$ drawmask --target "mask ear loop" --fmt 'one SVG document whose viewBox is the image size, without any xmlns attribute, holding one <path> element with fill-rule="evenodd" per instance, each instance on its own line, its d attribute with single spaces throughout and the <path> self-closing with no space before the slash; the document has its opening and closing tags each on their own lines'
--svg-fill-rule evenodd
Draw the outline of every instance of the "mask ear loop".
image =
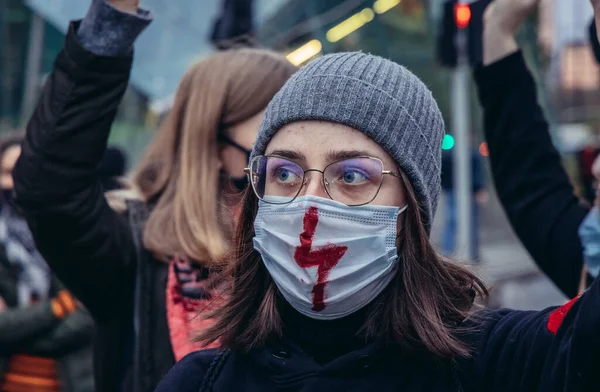
<svg viewBox="0 0 600 392">
<path fill-rule="evenodd" d="M 397 231 L 395 238 L 395 244 L 398 252 L 400 251 L 400 247 L 398 244 L 398 242 L 400 238 L 400 232 Z M 396 217 L 397 218 L 408 209 L 408 204 L 403 207 L 397 212 Z M 397 253 L 399 258 L 400 255 Z"/>
</svg>

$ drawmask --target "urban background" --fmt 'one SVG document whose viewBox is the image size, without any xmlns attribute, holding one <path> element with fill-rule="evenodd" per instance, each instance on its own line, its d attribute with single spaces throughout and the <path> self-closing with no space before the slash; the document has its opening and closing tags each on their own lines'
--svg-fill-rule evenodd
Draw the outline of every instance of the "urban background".
<svg viewBox="0 0 600 392">
<path fill-rule="evenodd" d="M 255 0 L 253 6 L 256 38 L 260 44 L 283 51 L 292 62 L 301 65 L 325 53 L 350 50 L 360 50 L 384 56 L 408 67 L 429 86 L 440 105 L 447 124 L 451 124 L 451 73 L 440 64 L 439 47 L 447 3 L 440 0 Z M 593 13 L 587 0 L 543 0 L 540 10 L 522 32 L 521 43 L 530 66 L 539 81 L 541 102 L 552 125 L 552 136 L 564 156 L 565 164 L 577 188 L 583 190 L 580 156 L 587 148 L 597 151 L 600 144 L 600 74 L 591 52 L 588 28 Z M 143 0 L 143 6 L 155 11 L 155 20 L 138 41 L 131 83 L 114 126 L 111 143 L 124 147 L 134 162 L 138 158 L 169 107 L 180 79 L 188 65 L 215 50 L 209 37 L 221 5 L 221 0 Z M 24 127 L 35 105 L 38 93 L 62 44 L 69 20 L 83 17 L 90 2 L 80 0 L 0 0 L 0 132 L 6 132 Z M 539 308 L 562 302 L 564 298 L 537 269 L 514 236 L 491 189 L 490 198 L 480 217 L 481 261 L 478 266 L 484 278 L 495 286 L 490 304 L 522 308 Z M 471 88 L 470 109 L 475 146 L 483 158 L 487 157 L 486 144 L 481 142 L 480 129 L 481 119 L 475 90 Z M 441 207 L 433 236 L 441 242 L 445 211 Z M 449 125 L 443 148 L 450 151 L 454 146 L 453 131 Z"/>
</svg>

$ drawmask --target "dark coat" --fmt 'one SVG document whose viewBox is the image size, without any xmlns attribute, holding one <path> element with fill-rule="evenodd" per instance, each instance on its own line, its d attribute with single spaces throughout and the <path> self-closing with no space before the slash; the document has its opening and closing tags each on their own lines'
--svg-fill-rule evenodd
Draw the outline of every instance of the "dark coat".
<svg viewBox="0 0 600 392">
<path fill-rule="evenodd" d="M 132 61 L 132 54 L 120 57 L 96 56 L 82 48 L 76 34 L 78 23 L 70 25 L 63 51 L 58 56 L 28 127 L 22 154 L 15 168 L 15 200 L 27 219 L 40 251 L 58 277 L 89 310 L 98 325 L 95 343 L 95 375 L 97 390 L 101 392 L 128 391 L 151 392 L 161 378 L 175 362 L 170 342 L 166 317 L 165 293 L 168 265 L 155 260 L 140 245 L 142 228 L 147 212 L 143 203 L 131 204 L 128 215 L 121 215 L 112 210 L 107 203 L 97 171 L 104 153 L 111 126 L 128 83 Z"/>
<path fill-rule="evenodd" d="M 540 312 L 507 310 L 483 311 L 469 322 L 467 332 L 460 336 L 472 349 L 472 357 L 449 360 L 437 360 L 424 353 L 416 355 L 390 345 L 365 344 L 324 363 L 319 363 L 291 340 L 274 341 L 261 348 L 247 353 L 233 351 L 227 356 L 218 357 L 215 350 L 195 352 L 178 362 L 157 388 L 156 392 L 224 392 L 229 391 L 252 392 L 290 391 L 299 392 L 425 391 L 432 392 L 527 392 L 598 391 L 597 369 L 600 365 L 600 295 L 600 281 L 596 281 L 584 295 L 559 308 L 550 308 Z M 319 335 L 319 330 L 313 330 L 314 335 Z"/>
</svg>

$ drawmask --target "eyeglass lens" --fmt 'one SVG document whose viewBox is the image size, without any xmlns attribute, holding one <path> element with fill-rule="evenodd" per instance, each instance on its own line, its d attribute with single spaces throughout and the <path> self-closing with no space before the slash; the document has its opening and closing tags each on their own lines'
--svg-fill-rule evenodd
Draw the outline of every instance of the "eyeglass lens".
<svg viewBox="0 0 600 392">
<path fill-rule="evenodd" d="M 357 157 L 334 162 L 326 167 L 323 172 L 323 182 L 327 193 L 334 200 L 349 205 L 357 205 L 369 203 L 375 198 L 381 186 L 383 166 L 379 159 L 366 157 Z M 275 156 L 261 156 L 252 161 L 250 175 L 253 188 L 256 194 L 260 199 L 273 204 L 285 204 L 290 202 L 300 194 L 305 180 L 305 170 L 297 163 L 287 159 Z"/>
</svg>

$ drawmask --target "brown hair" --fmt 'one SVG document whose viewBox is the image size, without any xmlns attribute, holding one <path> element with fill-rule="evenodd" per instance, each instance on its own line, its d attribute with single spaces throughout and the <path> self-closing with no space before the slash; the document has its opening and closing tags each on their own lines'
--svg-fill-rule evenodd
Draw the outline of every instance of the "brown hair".
<svg viewBox="0 0 600 392">
<path fill-rule="evenodd" d="M 142 196 L 147 202 L 156 203 L 145 227 L 144 246 L 162 260 L 180 252 L 197 261 L 210 263 L 222 257 L 229 248 L 228 232 L 232 230 L 232 222 L 227 222 L 220 203 L 221 183 L 218 150 L 218 136 L 226 128 L 250 118 L 264 109 L 272 98 L 297 68 L 284 57 L 268 50 L 252 49 L 236 49 L 216 53 L 192 66 L 184 76 L 176 93 L 173 107 L 138 168 L 134 181 Z"/>
<path fill-rule="evenodd" d="M 466 269 L 438 255 L 434 249 L 425 230 L 422 213 L 419 209 L 414 191 L 406 176 L 402 175 L 407 195 L 408 207 L 404 220 L 403 230 L 398 234 L 400 269 L 395 278 L 369 306 L 368 315 L 360 332 L 367 338 L 398 345 L 405 350 L 427 352 L 439 358 L 469 355 L 469 348 L 460 338 L 463 321 L 471 315 L 475 299 L 488 294 L 483 282 Z M 283 334 L 277 303 L 282 300 L 258 252 L 253 249 L 253 223 L 258 207 L 257 199 L 252 190 L 247 189 L 244 198 L 244 212 L 237 230 L 236 243 L 239 248 L 234 261 L 228 267 L 233 278 L 228 293 L 228 303 L 212 315 L 217 319 L 214 326 L 201 334 L 198 340 L 209 344 L 219 339 L 222 347 L 245 351 L 263 346 L 268 339 Z"/>
</svg>

